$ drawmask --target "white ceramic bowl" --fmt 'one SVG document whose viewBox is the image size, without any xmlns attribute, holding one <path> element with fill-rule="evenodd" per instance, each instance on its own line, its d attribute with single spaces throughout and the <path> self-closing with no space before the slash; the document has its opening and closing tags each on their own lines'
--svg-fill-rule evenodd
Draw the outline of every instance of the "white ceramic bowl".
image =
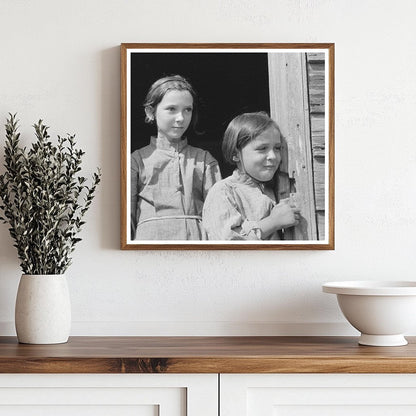
<svg viewBox="0 0 416 416">
<path fill-rule="evenodd" d="M 339 306 L 345 317 L 361 334 L 358 344 L 377 346 L 398 346 L 408 344 L 403 334 L 416 322 L 416 282 L 412 281 L 347 281 L 343 282 L 330 282 L 323 285 L 323 292 L 336 294 Z"/>
</svg>

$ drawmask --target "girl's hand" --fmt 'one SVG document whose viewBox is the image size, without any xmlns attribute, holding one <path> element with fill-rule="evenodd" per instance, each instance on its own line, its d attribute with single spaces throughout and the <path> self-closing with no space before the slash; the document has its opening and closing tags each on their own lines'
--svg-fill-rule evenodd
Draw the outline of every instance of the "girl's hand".
<svg viewBox="0 0 416 416">
<path fill-rule="evenodd" d="M 298 225 L 301 216 L 300 211 L 292 198 L 286 198 L 288 199 L 281 200 L 272 210 L 269 216 L 264 218 L 258 222 L 262 235 L 262 239 L 265 239 L 274 232 L 281 229 L 290 227 Z"/>
<path fill-rule="evenodd" d="M 294 226 L 299 223 L 300 215 L 300 211 L 294 202 L 291 198 L 287 198 L 280 201 L 273 209 L 270 214 L 270 218 L 275 225 L 277 230 Z"/>
</svg>

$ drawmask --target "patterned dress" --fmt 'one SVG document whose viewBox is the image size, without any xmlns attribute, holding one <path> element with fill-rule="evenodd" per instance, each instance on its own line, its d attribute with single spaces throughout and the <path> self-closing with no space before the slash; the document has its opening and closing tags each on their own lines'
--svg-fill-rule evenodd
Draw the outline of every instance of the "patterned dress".
<svg viewBox="0 0 416 416">
<path fill-rule="evenodd" d="M 149 145 L 133 152 L 131 156 L 131 240 L 206 240 L 206 235 L 202 227 L 201 220 L 203 204 L 209 190 L 213 184 L 221 179 L 218 163 L 208 151 L 188 145 L 186 138 L 175 144 L 171 144 L 167 139 L 152 137 Z"/>
<path fill-rule="evenodd" d="M 232 175 L 216 183 L 211 189 L 205 201 L 203 212 L 203 225 L 208 235 L 208 240 L 261 240 L 261 232 L 258 226 L 258 221 L 270 215 L 271 211 L 276 204 L 276 200 L 273 191 L 267 188 L 264 183 L 258 182 L 246 174 L 239 171 L 235 170 Z M 280 235 L 277 231 L 268 236 L 267 240 L 280 240 Z"/>
</svg>

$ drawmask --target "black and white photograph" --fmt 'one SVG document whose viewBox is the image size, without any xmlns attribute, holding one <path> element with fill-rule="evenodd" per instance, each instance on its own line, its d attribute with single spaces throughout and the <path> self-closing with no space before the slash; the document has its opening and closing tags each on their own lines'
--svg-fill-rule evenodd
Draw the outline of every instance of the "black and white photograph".
<svg viewBox="0 0 416 416">
<path fill-rule="evenodd" d="M 334 90 L 334 44 L 121 44 L 121 249 L 334 249 L 334 157 Z"/>
</svg>

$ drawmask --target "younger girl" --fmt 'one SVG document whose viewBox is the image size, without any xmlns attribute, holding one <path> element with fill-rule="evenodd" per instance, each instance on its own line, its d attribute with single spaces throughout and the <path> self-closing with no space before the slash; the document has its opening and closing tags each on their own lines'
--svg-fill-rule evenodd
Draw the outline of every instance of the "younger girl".
<svg viewBox="0 0 416 416">
<path fill-rule="evenodd" d="M 279 128 L 275 122 L 264 112 L 241 114 L 231 121 L 225 132 L 222 146 L 224 158 L 227 162 L 236 166 L 232 175 L 214 185 L 211 189 L 204 204 L 203 217 L 203 224 L 210 240 L 275 240 L 280 239 L 278 231 L 284 228 L 296 225 L 299 219 L 299 210 L 285 199 L 278 204 L 272 187 L 272 180 L 279 167 L 281 160 L 281 136 Z"/>
<path fill-rule="evenodd" d="M 198 240 L 207 239 L 201 224 L 202 207 L 208 191 L 215 182 L 221 179 L 218 163 L 207 151 L 189 145 L 185 135 L 189 127 L 194 128 L 197 118 L 195 93 L 188 81 L 181 76 L 175 75 L 159 79 L 150 88 L 144 104 L 146 122 L 155 123 L 158 134 L 150 139 L 150 144 L 132 153 L 131 158 L 131 236 L 132 240 Z"/>
</svg>

